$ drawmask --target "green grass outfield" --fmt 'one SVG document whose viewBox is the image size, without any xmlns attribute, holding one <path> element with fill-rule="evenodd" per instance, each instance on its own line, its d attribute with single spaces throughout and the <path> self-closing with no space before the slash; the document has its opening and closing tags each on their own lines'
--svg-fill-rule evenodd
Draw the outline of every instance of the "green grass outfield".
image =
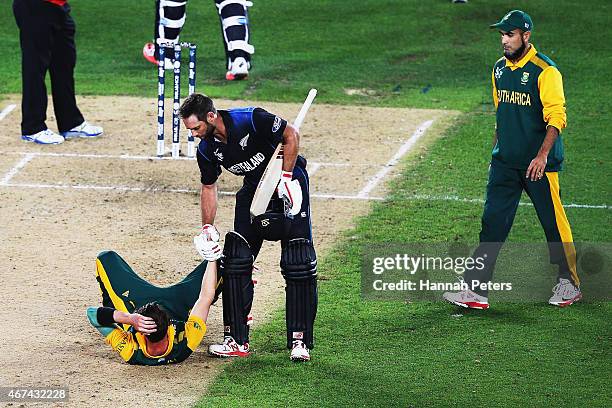
<svg viewBox="0 0 612 408">
<path fill-rule="evenodd" d="M 499 36 L 486 28 L 511 8 L 524 8 L 534 18 L 533 44 L 556 62 L 564 76 L 569 126 L 563 135 L 568 159 L 561 180 L 564 203 L 612 205 L 610 122 L 612 78 L 609 17 L 612 8 L 607 0 L 489 1 L 472 0 L 467 5 L 454 5 L 446 0 L 310 0 L 256 0 L 251 15 L 255 53 L 251 80 L 240 83 L 224 83 L 223 51 L 214 6 L 210 0 L 189 2 L 185 39 L 199 43 L 198 88 L 214 97 L 246 98 L 255 100 L 300 101 L 311 86 L 320 89 L 319 102 L 384 106 L 462 109 L 464 116 L 422 155 L 412 157 L 388 200 L 374 205 L 371 214 L 360 219 L 356 228 L 347 232 L 331 254 L 320 260 L 320 299 L 313 362 L 301 365 L 289 363 L 284 345 L 284 316 L 279 310 L 272 322 L 254 331 L 252 339 L 256 354 L 228 365 L 198 406 L 500 406 L 611 406 L 612 332 L 610 303 L 584 303 L 560 310 L 544 304 L 496 304 L 492 297 L 492 310 L 480 313 L 461 313 L 445 303 L 365 302 L 360 295 L 360 259 L 363 246 L 372 242 L 409 242 L 476 241 L 482 204 L 465 202 L 406 199 L 415 195 L 444 196 L 478 199 L 483 197 L 494 121 L 490 98 L 490 67 L 500 55 Z M 125 94 L 155 97 L 155 70 L 141 59 L 142 44 L 151 37 L 152 2 L 71 1 L 78 26 L 79 63 L 76 76 L 79 94 Z M 611 242 L 612 209 L 567 208 L 576 241 Z M 0 14 L 0 39 L 5 46 L 0 68 L 0 94 L 20 92 L 17 32 L 9 12 Z M 509 241 L 541 242 L 544 238 L 532 207 L 520 207 Z M 348 96 L 345 89 L 369 89 L 371 96 Z M 526 279 L 539 271 L 524 271 Z"/>
</svg>

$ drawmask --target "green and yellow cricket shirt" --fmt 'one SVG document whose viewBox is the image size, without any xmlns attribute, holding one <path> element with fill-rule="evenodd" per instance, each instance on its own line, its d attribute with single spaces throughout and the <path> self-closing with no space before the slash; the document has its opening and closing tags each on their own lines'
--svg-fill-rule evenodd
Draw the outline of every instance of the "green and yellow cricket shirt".
<svg viewBox="0 0 612 408">
<path fill-rule="evenodd" d="M 532 159 L 536 157 L 545 137 L 547 126 L 553 126 L 561 132 L 566 126 L 566 116 L 562 77 L 554 62 L 540 52 L 532 45 L 526 55 L 515 64 L 503 56 L 495 63 L 492 73 L 493 99 L 496 110 L 496 120 L 497 142 L 492 153 L 493 160 L 506 167 L 518 169 L 527 169 Z M 548 157 L 546 171 L 552 172 L 561 170 L 564 157 L 563 142 L 559 135 L 550 151 Z"/>
<path fill-rule="evenodd" d="M 182 362 L 196 350 L 205 335 L 206 329 L 205 323 L 198 317 L 190 315 L 187 322 L 172 320 L 167 332 L 169 341 L 167 350 L 162 354 L 157 356 L 151 355 L 147 352 L 144 335 L 134 330 L 131 326 L 126 330 L 117 325 L 111 327 L 101 326 L 97 319 L 97 307 L 90 307 L 86 312 L 91 323 L 105 338 L 106 343 L 110 345 L 127 363 L 137 365 L 162 365 Z"/>
</svg>

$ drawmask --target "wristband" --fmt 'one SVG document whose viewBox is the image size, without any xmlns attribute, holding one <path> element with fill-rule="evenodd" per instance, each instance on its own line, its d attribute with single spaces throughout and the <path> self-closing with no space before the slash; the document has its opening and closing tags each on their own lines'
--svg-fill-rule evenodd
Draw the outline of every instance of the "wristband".
<svg viewBox="0 0 612 408">
<path fill-rule="evenodd" d="M 102 326 L 112 326 L 116 323 L 114 320 L 113 316 L 115 309 L 110 307 L 100 307 L 97 309 L 97 313 L 96 317 L 98 321 L 98 323 Z"/>
</svg>

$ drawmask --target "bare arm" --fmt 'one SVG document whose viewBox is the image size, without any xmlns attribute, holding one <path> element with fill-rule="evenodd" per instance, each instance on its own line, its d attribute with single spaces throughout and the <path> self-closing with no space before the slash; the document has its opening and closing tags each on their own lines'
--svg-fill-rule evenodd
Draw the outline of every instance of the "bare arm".
<svg viewBox="0 0 612 408">
<path fill-rule="evenodd" d="M 214 183 L 210 185 L 202 185 L 201 190 L 200 204 L 201 208 L 202 225 L 210 224 L 213 225 L 215 219 L 217 208 L 217 183 Z"/>
<path fill-rule="evenodd" d="M 284 130 L 283 135 L 283 162 L 282 169 L 283 171 L 292 172 L 295 165 L 299 149 L 299 134 L 296 128 L 289 124 L 288 123 Z"/>
<path fill-rule="evenodd" d="M 205 323 L 209 314 L 209 310 L 214 298 L 217 281 L 217 264 L 216 260 L 211 262 L 208 262 L 206 270 L 203 277 L 199 296 L 191 311 L 191 315 L 201 318 Z"/>
</svg>

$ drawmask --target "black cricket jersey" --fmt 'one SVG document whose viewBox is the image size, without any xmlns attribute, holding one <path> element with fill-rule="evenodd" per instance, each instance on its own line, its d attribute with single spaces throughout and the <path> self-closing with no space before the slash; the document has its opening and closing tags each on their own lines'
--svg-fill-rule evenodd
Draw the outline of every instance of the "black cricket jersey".
<svg viewBox="0 0 612 408">
<path fill-rule="evenodd" d="M 244 185 L 255 188 L 261 177 L 278 144 L 282 142 L 282 136 L 287 124 L 285 120 L 258 107 L 247 107 L 218 111 L 225 125 L 227 137 L 227 143 L 223 143 L 215 139 L 211 141 L 202 139 L 199 144 L 196 155 L 201 174 L 201 184 L 208 185 L 215 183 L 221 173 L 221 167 L 236 175 L 244 177 Z"/>
</svg>

